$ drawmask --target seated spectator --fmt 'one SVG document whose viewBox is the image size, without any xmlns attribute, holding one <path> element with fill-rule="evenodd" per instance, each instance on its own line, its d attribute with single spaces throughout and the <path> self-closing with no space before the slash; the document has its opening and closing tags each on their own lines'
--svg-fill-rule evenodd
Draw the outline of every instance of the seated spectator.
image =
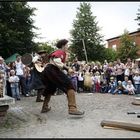
<svg viewBox="0 0 140 140">
<path fill-rule="evenodd" d="M 108 93 L 112 93 L 113 94 L 115 90 L 117 85 L 116 84 L 115 78 L 113 77 L 111 77 L 110 80 L 109 84 L 109 88 Z"/>
<path fill-rule="evenodd" d="M 109 86 L 108 85 L 107 80 L 103 80 L 105 81 L 101 81 L 100 86 L 101 84 L 101 91 L 99 92 L 104 93 L 108 93 Z"/>
<path fill-rule="evenodd" d="M 128 80 L 128 82 L 126 88 L 128 91 L 129 96 L 130 95 L 134 95 L 136 90 L 134 86 L 135 85 L 133 85 L 131 80 Z"/>
<path fill-rule="evenodd" d="M 126 76 L 125 75 L 124 80 L 122 83 L 123 88 L 124 88 L 123 92 L 124 94 L 128 94 L 128 89 L 126 88 L 129 78 L 130 77 Z"/>
<path fill-rule="evenodd" d="M 122 81 L 118 81 L 118 82 L 117 86 L 113 93 L 114 94 L 122 94 L 123 93 L 124 87 L 122 85 Z"/>
</svg>

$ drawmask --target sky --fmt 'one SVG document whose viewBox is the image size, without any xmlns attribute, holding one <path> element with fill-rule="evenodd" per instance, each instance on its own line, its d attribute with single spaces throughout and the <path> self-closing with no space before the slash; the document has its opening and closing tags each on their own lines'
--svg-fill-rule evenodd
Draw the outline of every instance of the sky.
<svg viewBox="0 0 140 140">
<path fill-rule="evenodd" d="M 57 39 L 62 39 L 64 38 L 69 39 L 70 37 L 70 30 L 73 29 L 72 23 L 76 18 L 76 14 L 78 10 L 77 8 L 80 7 L 80 1 L 78 2 L 64 2 L 58 1 L 60 2 L 28 2 L 29 6 L 37 8 L 38 9 L 34 12 L 35 16 L 32 17 L 35 23 L 33 24 L 39 28 L 39 30 L 35 30 L 36 33 L 40 34 L 40 37 L 42 37 L 42 39 L 35 39 L 35 41 L 44 42 L 49 42 L 53 41 Z M 112 38 L 123 34 L 125 29 L 129 31 L 129 32 L 133 32 L 137 30 L 138 28 L 138 22 L 135 20 L 137 16 L 136 13 L 138 13 L 138 9 L 140 8 L 140 2 L 87 2 L 91 4 L 91 7 L 92 15 L 97 17 L 96 18 L 97 24 L 101 29 L 99 33 L 104 36 L 103 39 L 105 41 L 110 38 Z"/>
</svg>

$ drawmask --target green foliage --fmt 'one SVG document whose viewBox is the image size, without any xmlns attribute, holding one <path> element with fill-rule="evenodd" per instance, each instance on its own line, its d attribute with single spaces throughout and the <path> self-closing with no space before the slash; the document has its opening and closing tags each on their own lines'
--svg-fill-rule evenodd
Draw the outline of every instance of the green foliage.
<svg viewBox="0 0 140 140">
<path fill-rule="evenodd" d="M 106 48 L 105 50 L 105 54 L 106 56 L 104 60 L 106 59 L 108 62 L 112 62 L 116 60 L 117 56 L 117 55 L 116 51 L 111 48 Z"/>
<path fill-rule="evenodd" d="M 73 22 L 73 28 L 70 32 L 71 36 L 71 50 L 79 60 L 86 60 L 85 57 L 85 52 L 83 42 L 84 41 L 85 46 L 87 53 L 88 61 L 99 60 L 101 61 L 103 59 L 104 55 L 104 49 L 105 49 L 101 43 L 102 43 L 102 36 L 98 33 L 100 30 L 101 29 L 97 26 L 98 22 L 96 22 L 96 16 L 92 16 L 91 7 L 92 6 L 88 3 L 85 2 L 81 3 L 80 2 L 80 7 L 79 7 L 76 15 L 76 19 Z"/>
<path fill-rule="evenodd" d="M 126 58 L 136 59 L 137 58 L 137 54 L 138 48 L 137 44 L 135 44 L 133 38 L 131 38 L 128 31 L 126 30 L 125 30 L 123 35 L 121 36 L 120 41 L 120 45 L 117 52 L 118 52 L 117 55 L 117 57 L 121 59 L 122 61 L 126 61 L 128 59 Z"/>
<path fill-rule="evenodd" d="M 38 44 L 38 51 L 41 50 L 46 50 L 48 54 L 49 54 L 55 50 L 56 49 L 51 46 L 51 44 L 50 46 L 48 42 L 44 43 L 42 43 Z"/>
<path fill-rule="evenodd" d="M 0 2 L 0 55 L 1 55 L 5 58 L 15 53 L 24 54 L 24 53 L 33 51 L 36 47 L 36 44 L 32 41 L 35 36 L 36 38 L 36 34 L 31 30 L 34 29 L 38 29 L 34 26 L 33 25 L 34 22 L 31 17 L 32 16 L 35 14 L 33 12 L 37 9 L 33 8 L 30 8 L 27 4 L 27 2 Z"/>
</svg>

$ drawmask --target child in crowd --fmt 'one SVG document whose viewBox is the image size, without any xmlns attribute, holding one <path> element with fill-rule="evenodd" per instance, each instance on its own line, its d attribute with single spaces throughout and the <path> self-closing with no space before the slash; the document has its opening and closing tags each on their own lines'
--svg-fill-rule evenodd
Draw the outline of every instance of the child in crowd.
<svg viewBox="0 0 140 140">
<path fill-rule="evenodd" d="M 101 80 L 101 76 L 99 72 L 100 71 L 96 71 L 95 76 L 95 92 L 100 92 L 101 87 L 100 84 Z"/>
<path fill-rule="evenodd" d="M 108 93 L 112 93 L 113 94 L 115 90 L 117 85 L 116 84 L 115 78 L 114 77 L 110 77 L 109 88 Z"/>
<path fill-rule="evenodd" d="M 126 88 L 128 91 L 129 96 L 130 95 L 134 95 L 136 90 L 134 86 L 135 85 L 133 85 L 131 80 L 128 80 L 128 84 L 127 84 Z"/>
<path fill-rule="evenodd" d="M 122 85 L 122 81 L 119 80 L 116 88 L 113 93 L 114 94 L 122 94 L 124 89 Z"/>
<path fill-rule="evenodd" d="M 19 80 L 18 76 L 15 75 L 15 70 L 10 70 L 10 75 L 9 80 L 12 93 L 12 97 L 18 100 L 20 100 L 20 96 L 19 87 Z"/>
</svg>

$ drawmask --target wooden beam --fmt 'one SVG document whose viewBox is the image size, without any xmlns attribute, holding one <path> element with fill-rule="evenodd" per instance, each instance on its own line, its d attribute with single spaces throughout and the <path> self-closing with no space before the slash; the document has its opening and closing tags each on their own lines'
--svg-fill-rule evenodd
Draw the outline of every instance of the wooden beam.
<svg viewBox="0 0 140 140">
<path fill-rule="evenodd" d="M 136 131 L 140 132 L 140 124 L 128 123 L 127 122 L 113 121 L 104 120 L 102 121 L 101 122 L 101 126 L 103 127 L 107 126 L 108 127 L 112 127 L 124 129 L 129 130 Z"/>
</svg>

